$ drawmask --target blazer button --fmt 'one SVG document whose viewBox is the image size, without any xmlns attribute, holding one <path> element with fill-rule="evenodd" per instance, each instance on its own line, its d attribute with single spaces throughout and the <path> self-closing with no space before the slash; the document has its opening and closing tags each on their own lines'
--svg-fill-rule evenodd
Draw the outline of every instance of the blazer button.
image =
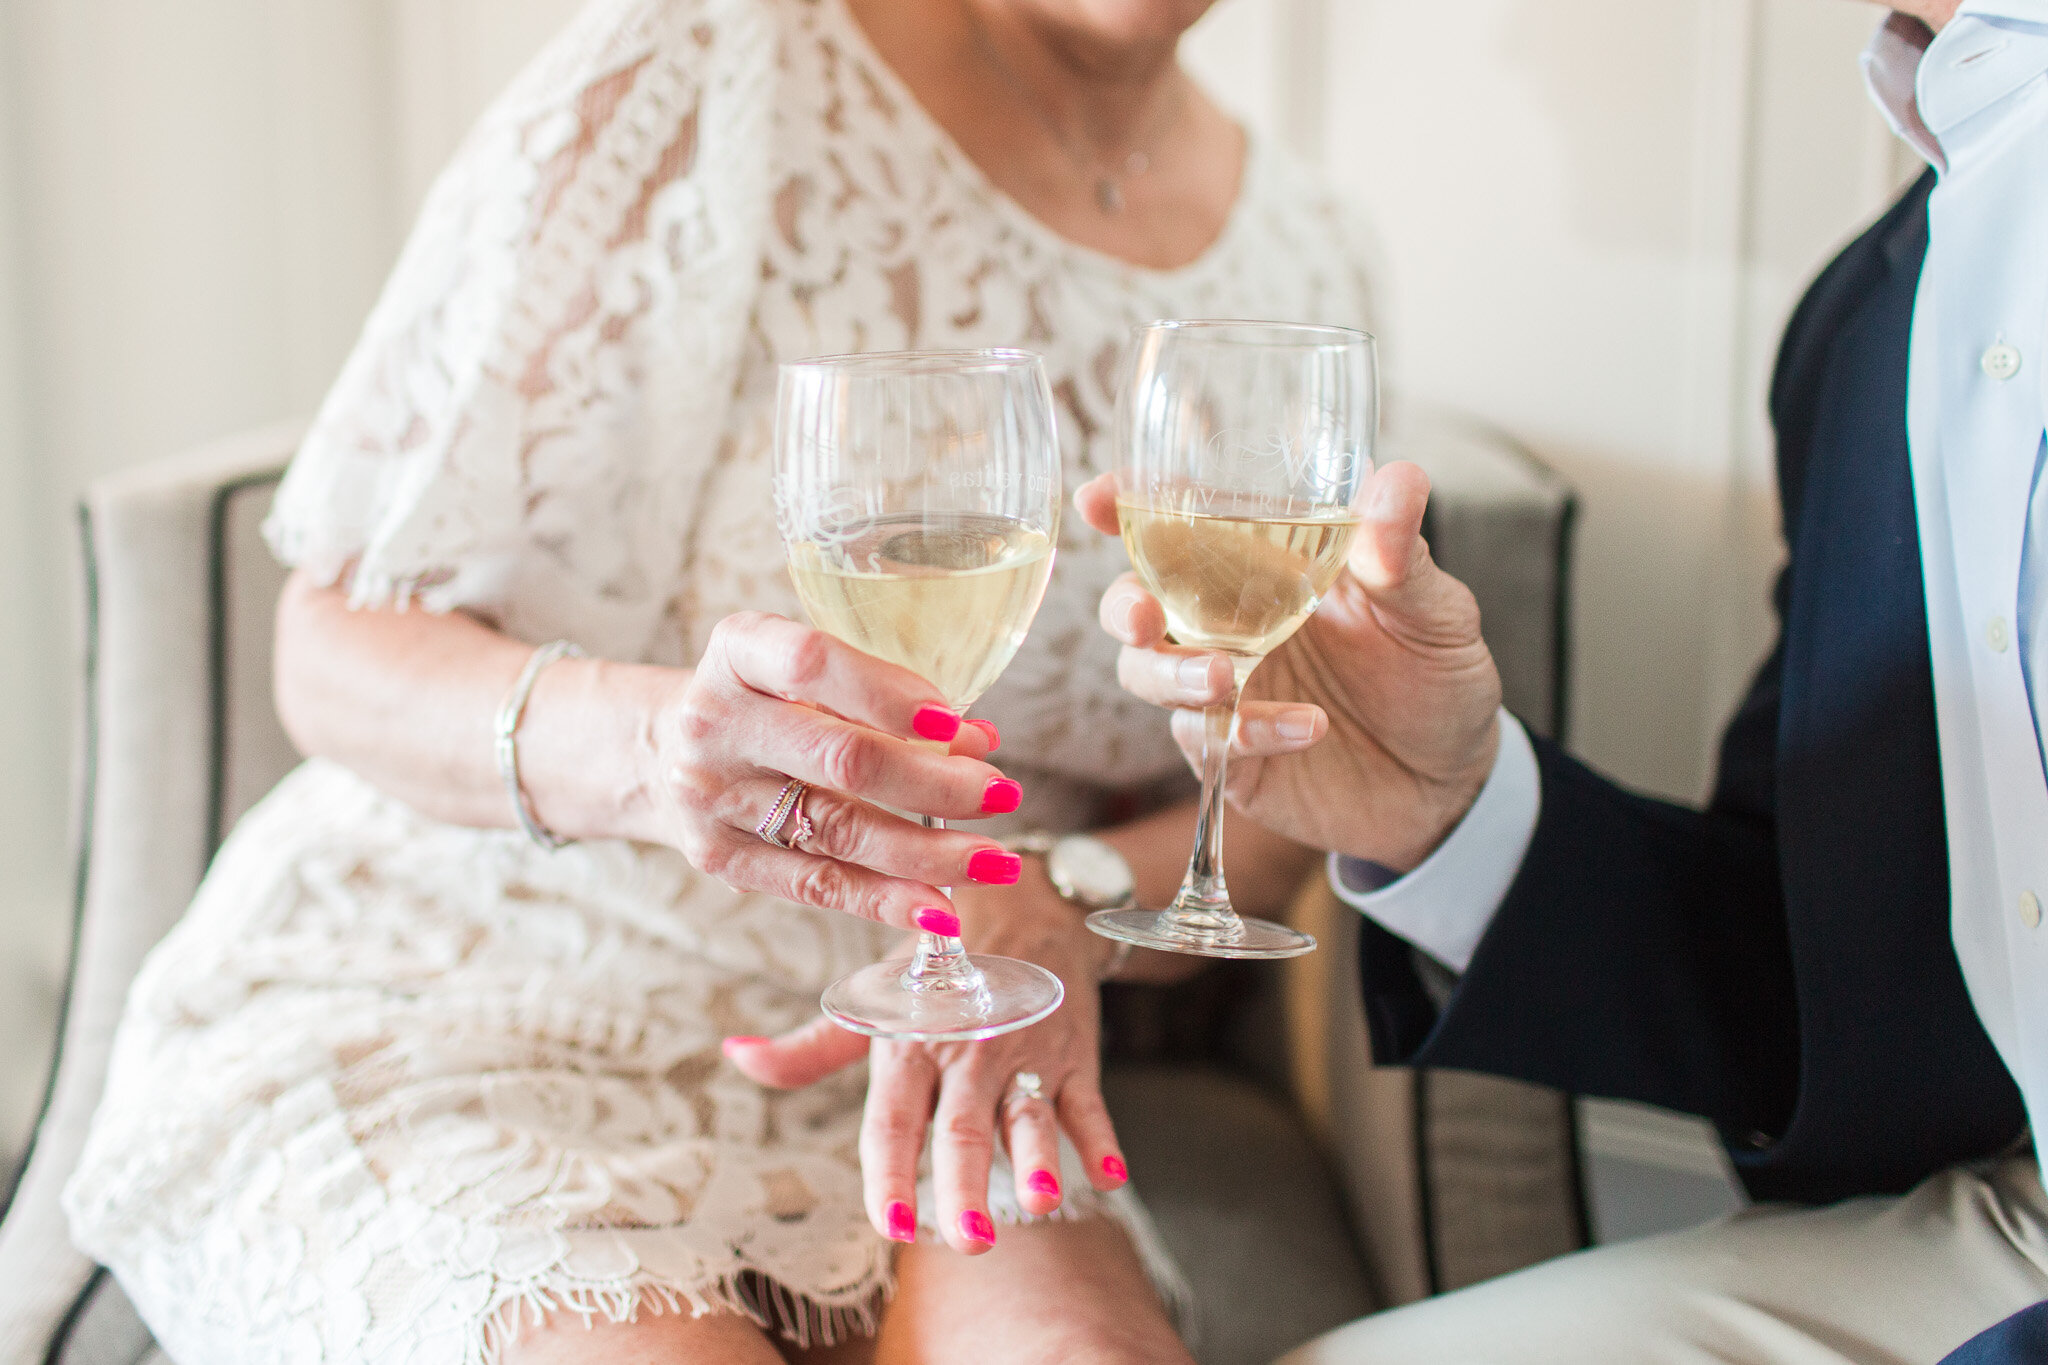
<svg viewBox="0 0 2048 1365">
<path fill-rule="evenodd" d="M 2022 356 L 2018 349 L 2008 344 L 2000 343 L 1988 349 L 1983 355 L 1980 362 L 1983 372 L 1992 379 L 2002 381 L 2012 379 L 2022 368 Z"/>
<path fill-rule="evenodd" d="M 2022 891 L 2018 899 L 2018 912 L 2023 923 L 2030 929 L 2038 928 L 2043 919 L 2043 907 L 2040 899 L 2032 890 Z"/>
<path fill-rule="evenodd" d="M 1988 622 L 1985 631 L 1985 638 L 1988 645 L 1994 652 L 2002 654 L 2006 652 L 2010 644 L 2010 631 L 2004 616 L 1994 616 Z"/>
</svg>

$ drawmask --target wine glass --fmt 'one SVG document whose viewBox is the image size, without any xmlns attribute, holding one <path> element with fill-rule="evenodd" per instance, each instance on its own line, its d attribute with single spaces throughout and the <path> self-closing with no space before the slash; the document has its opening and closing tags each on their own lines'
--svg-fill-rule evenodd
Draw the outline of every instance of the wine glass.
<svg viewBox="0 0 2048 1365">
<path fill-rule="evenodd" d="M 1050 579 L 1062 502 L 1057 430 L 1050 387 L 1040 358 L 1025 351 L 892 352 L 820 358 L 781 367 L 776 428 L 776 505 L 794 585 L 814 626 L 867 653 L 908 668 L 931 682 L 955 711 L 964 713 L 1002 673 L 1027 635 Z M 967 955 L 959 939 L 924 932 L 912 959 L 877 963 L 840 978 L 822 996 L 823 1011 L 843 1028 L 876 1037 L 922 1042 L 989 1038 L 1036 1023 L 1060 1006 L 1065 988 L 1052 972 L 1012 958 Z M 922 817 L 926 828 L 944 828 L 939 818 Z"/>
<path fill-rule="evenodd" d="M 1370 470 L 1377 431 L 1378 388 L 1375 342 L 1368 334 L 1341 328 L 1253 322 L 1157 322 L 1139 330 L 1118 411 L 1118 507 L 1127 551 L 1139 578 L 1161 603 L 1176 643 L 1228 656 L 1236 673 L 1229 701 L 1205 711 L 1201 804 L 1194 852 L 1180 893 L 1165 911 L 1109 910 L 1091 915 L 1088 926 L 1104 937 L 1158 950 L 1227 958 L 1285 958 L 1314 951 L 1314 938 L 1281 925 L 1239 916 L 1231 906 L 1222 863 L 1225 775 L 1239 696 L 1253 669 L 1307 620 L 1342 570 L 1360 519 L 1352 503 Z"/>
</svg>

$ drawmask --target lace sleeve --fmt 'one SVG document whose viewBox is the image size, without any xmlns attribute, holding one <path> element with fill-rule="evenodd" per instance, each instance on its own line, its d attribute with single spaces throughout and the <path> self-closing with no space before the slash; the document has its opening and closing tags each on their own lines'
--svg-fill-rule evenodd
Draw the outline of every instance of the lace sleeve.
<svg viewBox="0 0 2048 1365">
<path fill-rule="evenodd" d="M 278 557 L 329 582 L 347 581 L 353 603 L 473 609 L 526 638 L 566 635 L 614 657 L 637 657 L 667 605 L 691 504 L 720 439 L 759 269 L 760 236 L 766 222 L 775 53 L 771 20 L 758 0 L 595 0 L 486 114 L 429 195 L 422 218 L 356 348 L 286 478 L 265 531 Z"/>
</svg>

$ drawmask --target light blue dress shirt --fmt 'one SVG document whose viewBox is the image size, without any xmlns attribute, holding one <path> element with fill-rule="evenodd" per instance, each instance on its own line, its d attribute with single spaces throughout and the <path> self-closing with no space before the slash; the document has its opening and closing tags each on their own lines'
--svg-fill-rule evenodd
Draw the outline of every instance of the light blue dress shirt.
<svg viewBox="0 0 2048 1365">
<path fill-rule="evenodd" d="M 1863 59 L 1872 95 L 1894 129 L 1940 173 L 1929 202 L 1930 242 L 1913 320 L 1907 421 L 1922 555 L 1949 842 L 1952 936 L 1973 1005 L 2021 1090 L 2036 1132 L 2048 1131 L 2048 728 L 2048 312 L 2048 0 L 1967 0 L 1931 44 L 1919 23 L 1895 16 L 1883 23 Z M 1336 884 L 1347 901 L 1455 970 L 1465 968 L 1519 868 L 1540 814 L 1541 779 L 1520 723 L 1503 713 L 1500 757 L 1474 809 L 1429 860 L 1407 876 L 1378 889 Z"/>
</svg>

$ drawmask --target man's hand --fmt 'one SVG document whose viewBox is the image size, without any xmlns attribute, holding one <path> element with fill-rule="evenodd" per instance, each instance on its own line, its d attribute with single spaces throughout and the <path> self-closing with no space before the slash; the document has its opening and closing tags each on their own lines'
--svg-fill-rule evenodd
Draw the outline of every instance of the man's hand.
<svg viewBox="0 0 2048 1365">
<path fill-rule="evenodd" d="M 1375 472 L 1362 494 L 1363 521 L 1345 571 L 1313 619 L 1258 667 L 1245 689 L 1228 788 L 1231 803 L 1262 825 L 1305 843 L 1408 872 L 1428 856 L 1468 812 L 1491 770 L 1498 745 L 1499 675 L 1481 633 L 1479 611 L 1469 589 L 1436 566 L 1419 532 L 1429 493 L 1428 479 L 1414 464 L 1394 463 Z M 1197 766 L 1202 739 L 1201 708 L 1227 701 L 1232 671 L 1224 658 L 1167 643 L 1164 612 L 1131 574 L 1112 585 L 1101 603 L 1102 626 L 1125 645 L 1118 674 L 1127 691 L 1175 711 L 1173 733 Z M 1083 518 L 1104 534 L 1119 534 L 1113 475 L 1083 486 L 1075 499 Z"/>
</svg>

